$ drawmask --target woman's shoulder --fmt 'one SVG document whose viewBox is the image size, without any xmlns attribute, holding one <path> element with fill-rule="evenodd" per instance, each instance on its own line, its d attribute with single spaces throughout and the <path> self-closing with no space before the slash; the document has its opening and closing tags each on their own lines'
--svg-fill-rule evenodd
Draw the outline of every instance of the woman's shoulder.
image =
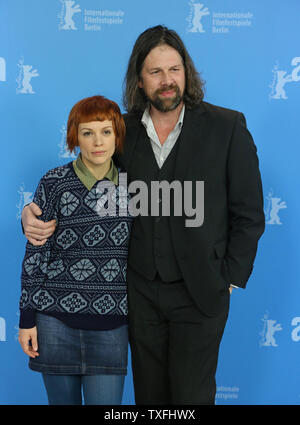
<svg viewBox="0 0 300 425">
<path fill-rule="evenodd" d="M 46 182 L 51 180 L 52 184 L 54 179 L 55 180 L 59 181 L 68 175 L 73 172 L 72 162 L 67 163 L 67 164 L 53 168 L 46 172 L 43 176 L 41 180 L 42 180 Z"/>
</svg>

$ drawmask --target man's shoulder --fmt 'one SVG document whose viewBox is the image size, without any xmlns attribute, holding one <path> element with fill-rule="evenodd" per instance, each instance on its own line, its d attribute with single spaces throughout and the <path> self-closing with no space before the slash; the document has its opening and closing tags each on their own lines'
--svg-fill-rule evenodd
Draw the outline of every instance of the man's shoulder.
<svg viewBox="0 0 300 425">
<path fill-rule="evenodd" d="M 130 128 L 130 127 L 138 125 L 140 122 L 141 124 L 141 120 L 143 113 L 136 113 L 131 112 L 127 113 L 124 113 L 123 116 L 124 121 L 126 126 L 126 128 Z"/>
<path fill-rule="evenodd" d="M 212 116 L 212 118 L 218 119 L 216 118 L 222 119 L 235 120 L 238 115 L 240 115 L 240 112 L 236 110 L 228 108 L 213 104 L 208 102 L 202 101 L 200 105 L 194 109 L 196 110 L 194 111 L 200 112 L 204 112 Z"/>
<path fill-rule="evenodd" d="M 195 117 L 204 113 L 206 113 L 211 119 L 224 121 L 231 122 L 236 120 L 238 116 L 242 115 L 239 111 L 225 107 L 217 105 L 204 101 L 199 104 L 191 109 L 186 108 L 186 113 L 194 115 Z M 131 130 L 136 130 L 141 124 L 141 120 L 143 113 L 135 113 L 132 112 L 123 114 L 126 127 L 128 133 Z"/>
</svg>

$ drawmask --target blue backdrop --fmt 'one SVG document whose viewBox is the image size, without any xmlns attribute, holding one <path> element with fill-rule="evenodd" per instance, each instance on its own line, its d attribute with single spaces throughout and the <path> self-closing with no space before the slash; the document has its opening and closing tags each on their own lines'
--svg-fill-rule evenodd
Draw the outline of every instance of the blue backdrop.
<svg viewBox="0 0 300 425">
<path fill-rule="evenodd" d="M 266 230 L 260 242 L 254 270 L 246 290 L 234 290 L 231 299 L 231 312 L 221 346 L 217 380 L 217 404 L 300 404 L 300 341 L 299 230 L 300 204 L 298 192 L 299 177 L 300 35 L 300 4 L 298 0 L 247 0 L 153 0 L 149 1 L 133 0 L 0 0 L 0 54 L 1 180 L 2 207 L 0 212 L 1 230 L 0 343 L 0 404 L 48 404 L 40 375 L 27 369 L 27 359 L 17 342 L 21 263 L 24 253 L 25 239 L 20 230 L 20 214 L 24 204 L 30 201 L 40 178 L 47 170 L 70 161 L 72 157 L 65 150 L 66 121 L 71 107 L 78 99 L 100 93 L 121 104 L 122 84 L 131 50 L 138 35 L 148 27 L 163 23 L 180 34 L 206 83 L 206 101 L 243 112 L 258 149 L 263 182 L 266 219 Z M 134 404 L 131 369 L 128 370 L 123 404 Z"/>
</svg>

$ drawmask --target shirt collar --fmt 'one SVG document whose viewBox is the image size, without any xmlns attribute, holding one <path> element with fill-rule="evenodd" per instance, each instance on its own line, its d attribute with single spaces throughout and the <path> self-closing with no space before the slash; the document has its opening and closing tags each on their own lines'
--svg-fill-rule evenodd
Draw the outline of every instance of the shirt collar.
<svg viewBox="0 0 300 425">
<path fill-rule="evenodd" d="M 150 113 L 150 106 L 148 105 L 145 110 L 141 119 L 141 121 L 145 128 L 147 129 L 147 128 L 152 120 Z M 183 121 L 185 110 L 185 105 L 183 105 L 182 109 L 179 116 L 178 120 L 174 128 L 174 129 L 178 126 L 181 128 Z"/>
<path fill-rule="evenodd" d="M 95 183 L 99 181 L 90 171 L 83 162 L 81 157 L 81 153 L 80 153 L 77 158 L 77 159 L 73 161 L 73 167 L 76 174 L 80 180 L 88 190 L 91 190 Z M 107 179 L 114 183 L 116 185 L 118 185 L 118 171 L 112 159 L 111 160 L 111 165 L 109 170 L 103 178 L 103 179 Z"/>
</svg>

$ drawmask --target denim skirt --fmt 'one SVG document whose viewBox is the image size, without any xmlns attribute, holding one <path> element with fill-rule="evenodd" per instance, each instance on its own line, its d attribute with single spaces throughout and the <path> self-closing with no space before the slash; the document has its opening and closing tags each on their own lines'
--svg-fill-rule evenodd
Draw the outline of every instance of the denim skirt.
<svg viewBox="0 0 300 425">
<path fill-rule="evenodd" d="M 73 374 L 90 375 L 126 375 L 127 371 L 128 343 L 128 326 L 124 325 L 112 330 L 82 330 L 72 328 L 66 325 L 61 321 L 49 315 L 37 313 L 36 320 L 39 356 L 34 359 L 30 357 L 29 364 L 29 368 L 35 371 L 48 374 L 73 375 Z"/>
</svg>

